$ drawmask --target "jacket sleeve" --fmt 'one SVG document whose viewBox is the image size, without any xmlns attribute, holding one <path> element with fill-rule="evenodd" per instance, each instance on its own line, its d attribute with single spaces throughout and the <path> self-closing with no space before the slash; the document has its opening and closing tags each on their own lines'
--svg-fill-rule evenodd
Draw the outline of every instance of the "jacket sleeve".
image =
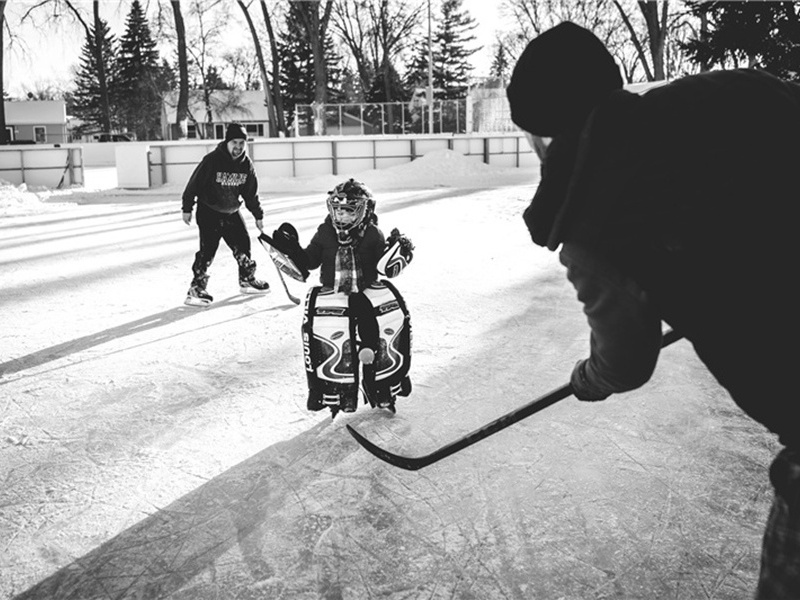
<svg viewBox="0 0 800 600">
<path fill-rule="evenodd" d="M 256 220 L 262 220 L 264 215 L 258 195 L 258 182 L 254 168 L 251 163 L 245 183 L 240 193 L 244 200 L 245 206 L 253 215 Z"/>
<path fill-rule="evenodd" d="M 575 288 L 591 329 L 590 340 L 590 356 L 576 365 L 571 381 L 577 397 L 583 400 L 601 400 L 614 393 L 624 392 L 640 387 L 650 379 L 655 368 L 661 345 L 661 318 L 642 289 L 601 257 L 577 243 L 565 243 L 560 253 L 560 260 L 567 268 L 567 276 Z"/>
<path fill-rule="evenodd" d="M 211 169 L 211 159 L 209 154 L 202 159 L 193 172 L 189 179 L 182 195 L 182 212 L 187 213 L 191 213 L 197 197 L 202 189 L 207 188 L 209 173 Z"/>
<path fill-rule="evenodd" d="M 321 232 L 319 228 L 312 238 L 308 246 L 304 249 L 308 262 L 307 269 L 313 270 L 321 266 L 322 260 L 322 251 L 323 249 L 321 239 Z"/>
</svg>

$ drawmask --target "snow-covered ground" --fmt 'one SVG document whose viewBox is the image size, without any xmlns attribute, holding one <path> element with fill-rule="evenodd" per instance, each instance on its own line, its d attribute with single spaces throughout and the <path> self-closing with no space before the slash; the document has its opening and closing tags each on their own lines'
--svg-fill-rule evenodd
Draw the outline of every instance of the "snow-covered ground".
<svg viewBox="0 0 800 600">
<path fill-rule="evenodd" d="M 183 306 L 198 232 L 180 221 L 180 185 L 141 191 L 117 190 L 110 172 L 89 174 L 86 187 L 57 191 L 0 187 L 0 598 L 29 599 L 461 599 L 738 599 L 751 596 L 758 567 L 760 538 L 771 492 L 766 471 L 776 442 L 739 412 L 682 341 L 665 350 L 653 381 L 640 390 L 596 404 L 568 399 L 462 452 L 415 473 L 391 468 L 362 450 L 344 429 L 348 423 L 393 452 L 423 455 L 565 382 L 574 363 L 587 351 L 587 325 L 556 256 L 531 244 L 520 215 L 536 187 L 538 169 L 498 169 L 449 152 L 437 152 L 396 168 L 321 178 L 260 181 L 268 231 L 290 220 L 306 243 L 324 216 L 325 191 L 350 175 L 362 179 L 375 190 L 381 228 L 398 227 L 415 241 L 415 260 L 395 282 L 409 305 L 413 326 L 412 395 L 398 402 L 398 415 L 365 409 L 335 418 L 306 411 L 300 333 L 301 309 L 287 300 L 265 251 L 253 245 L 261 276 L 273 285 L 268 296 L 239 295 L 235 263 L 223 243 L 210 273 L 214 305 L 201 309 Z M 303 295 L 305 285 L 289 280 L 295 295 Z"/>
</svg>

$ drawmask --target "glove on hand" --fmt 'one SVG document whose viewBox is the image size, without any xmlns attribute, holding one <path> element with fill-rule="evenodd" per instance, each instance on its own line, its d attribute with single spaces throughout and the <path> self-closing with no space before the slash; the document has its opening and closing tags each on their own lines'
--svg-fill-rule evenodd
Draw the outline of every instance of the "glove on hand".
<svg viewBox="0 0 800 600">
<path fill-rule="evenodd" d="M 401 252 L 407 263 L 410 263 L 413 257 L 413 251 L 415 247 L 409 238 L 403 234 L 402 235 L 396 227 L 391 232 L 389 237 L 386 242 L 386 247 L 388 248 L 392 246 L 395 242 L 399 242 L 401 248 Z"/>
<path fill-rule="evenodd" d="M 285 254 L 290 255 L 301 249 L 299 242 L 298 234 L 294 226 L 289 223 L 282 223 L 273 233 L 272 238 L 274 247 Z"/>
<path fill-rule="evenodd" d="M 610 394 L 599 392 L 593 388 L 586 375 L 585 369 L 589 359 L 585 359 L 577 362 L 572 372 L 570 379 L 570 384 L 573 389 L 574 396 L 582 401 L 598 401 L 606 399 Z"/>
<path fill-rule="evenodd" d="M 273 233 L 272 239 L 274 248 L 283 253 L 290 258 L 301 271 L 307 272 L 307 258 L 305 253 L 299 243 L 299 239 L 297 231 L 292 224 L 284 222 Z"/>
</svg>

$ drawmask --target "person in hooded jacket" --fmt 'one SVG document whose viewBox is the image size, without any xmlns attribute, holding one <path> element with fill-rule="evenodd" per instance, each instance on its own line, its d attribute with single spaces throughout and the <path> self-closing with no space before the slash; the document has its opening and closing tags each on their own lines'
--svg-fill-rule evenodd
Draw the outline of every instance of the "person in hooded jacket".
<svg viewBox="0 0 800 600">
<path fill-rule="evenodd" d="M 224 240 L 231 250 L 238 265 L 240 292 L 248 294 L 261 294 L 269 291 L 269 284 L 255 277 L 256 263 L 251 257 L 251 242 L 240 209 L 242 200 L 255 219 L 257 228 L 263 232 L 263 212 L 258 195 L 258 180 L 252 163 L 246 153 L 247 132 L 240 123 L 232 123 L 227 126 L 224 140 L 201 160 L 189 179 L 182 196 L 182 217 L 187 226 L 191 224 L 193 208 L 197 202 L 197 223 L 199 230 L 199 248 L 192 266 L 193 276 L 185 304 L 199 306 L 208 305 L 214 298 L 207 292 L 208 270 L 213 261 L 219 246 L 220 240 Z"/>
<path fill-rule="evenodd" d="M 569 381 L 577 399 L 594 402 L 644 385 L 652 376 L 661 347 L 662 320 L 690 342 L 698 356 L 741 409 L 775 434 L 782 447 L 768 471 L 775 493 L 764 536 L 756 599 L 800 599 L 800 425 L 796 379 L 798 320 L 789 287 L 797 253 L 793 246 L 795 221 L 789 214 L 798 197 L 797 169 L 800 164 L 800 86 L 757 70 L 714 71 L 685 77 L 637 94 L 623 90 L 620 72 L 611 54 L 592 32 L 567 21 L 542 33 L 528 44 L 516 63 L 507 91 L 513 121 L 525 131 L 541 158 L 541 182 L 523 217 L 534 243 L 559 253 L 590 325 L 589 356 L 576 364 Z"/>
</svg>

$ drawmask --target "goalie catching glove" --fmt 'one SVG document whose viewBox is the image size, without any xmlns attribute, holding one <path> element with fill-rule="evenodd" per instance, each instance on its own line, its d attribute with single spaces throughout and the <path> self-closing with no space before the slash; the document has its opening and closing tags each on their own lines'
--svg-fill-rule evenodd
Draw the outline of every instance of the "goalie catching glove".
<svg viewBox="0 0 800 600">
<path fill-rule="evenodd" d="M 405 235 L 401 234 L 397 228 L 394 228 L 386 242 L 385 250 L 378 262 L 377 267 L 379 274 L 388 278 L 393 278 L 400 274 L 407 265 L 411 262 L 413 255 L 414 245 Z"/>
<path fill-rule="evenodd" d="M 305 282 L 309 274 L 307 267 L 307 258 L 304 251 L 300 245 L 298 234 L 294 226 L 289 223 L 283 223 L 274 231 L 271 239 L 263 233 L 258 237 L 267 242 L 269 254 L 273 261 L 283 273 L 296 280 Z"/>
</svg>

